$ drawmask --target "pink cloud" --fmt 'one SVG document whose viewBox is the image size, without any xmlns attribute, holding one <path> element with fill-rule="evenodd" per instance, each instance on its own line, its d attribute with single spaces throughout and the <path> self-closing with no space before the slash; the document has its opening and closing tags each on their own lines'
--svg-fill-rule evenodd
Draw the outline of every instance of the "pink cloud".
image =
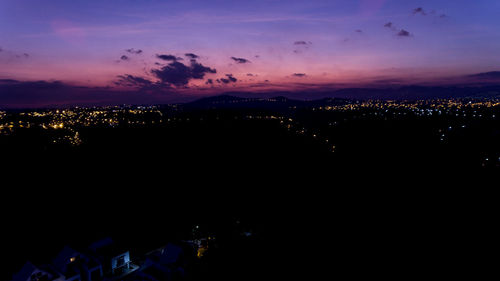
<svg viewBox="0 0 500 281">
<path fill-rule="evenodd" d="M 55 34 L 65 41 L 74 44 L 80 44 L 84 43 L 87 35 L 85 29 L 78 26 L 74 23 L 67 20 L 51 20 L 51 26 Z"/>
</svg>

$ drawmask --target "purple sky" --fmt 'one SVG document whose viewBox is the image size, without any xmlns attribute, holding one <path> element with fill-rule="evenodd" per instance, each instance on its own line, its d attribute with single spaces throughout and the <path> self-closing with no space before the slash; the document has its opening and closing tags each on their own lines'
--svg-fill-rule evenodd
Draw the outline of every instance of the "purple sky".
<svg viewBox="0 0 500 281">
<path fill-rule="evenodd" d="M 302 90 L 385 84 L 434 84 L 458 82 L 463 75 L 500 70 L 497 65 L 500 59 L 500 1 L 482 0 L 421 0 L 313 0 L 305 1 L 255 0 L 251 1 L 171 0 L 84 0 L 0 0 L 0 106 L 75 103 L 96 100 L 112 103 L 169 101 L 169 97 L 200 96 L 232 91 Z"/>
</svg>

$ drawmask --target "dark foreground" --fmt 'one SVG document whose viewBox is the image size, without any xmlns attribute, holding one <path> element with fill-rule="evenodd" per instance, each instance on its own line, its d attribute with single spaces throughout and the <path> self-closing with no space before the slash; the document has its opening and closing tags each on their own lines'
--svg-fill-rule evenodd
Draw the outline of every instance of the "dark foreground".
<svg viewBox="0 0 500 281">
<path fill-rule="evenodd" d="M 1 280 L 7 280 L 27 260 L 42 262 L 52 258 L 65 245 L 83 246 L 107 235 L 130 246 L 132 258 L 166 243 L 189 239 L 194 225 L 200 225 L 221 237 L 219 249 L 188 277 L 194 280 L 238 280 L 341 277 L 355 279 L 361 276 L 402 277 L 433 274 L 444 277 L 451 271 L 462 272 L 468 270 L 462 266 L 478 248 L 487 247 L 492 230 L 490 219 L 496 208 L 491 202 L 495 185 L 482 183 L 498 173 L 498 164 L 490 159 L 498 158 L 498 118 L 485 120 L 410 116 L 393 118 L 374 116 L 372 111 L 361 112 L 297 111 L 292 117 L 286 109 L 201 108 L 179 112 L 163 111 L 165 123 L 145 125 L 78 126 L 80 143 L 65 142 L 60 130 L 22 129 L 0 137 L 4 155 L 2 173 L 2 216 L 4 269 Z M 252 239 L 239 239 L 236 220 L 252 231 Z M 150 123 L 153 117 L 142 117 L 141 122 Z"/>
</svg>

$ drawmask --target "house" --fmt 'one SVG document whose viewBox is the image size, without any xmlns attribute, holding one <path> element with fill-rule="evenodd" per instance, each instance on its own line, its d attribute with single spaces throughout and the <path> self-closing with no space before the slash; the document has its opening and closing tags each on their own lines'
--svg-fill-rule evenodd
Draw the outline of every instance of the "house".
<svg viewBox="0 0 500 281">
<path fill-rule="evenodd" d="M 34 265 L 28 261 L 21 269 L 19 272 L 13 275 L 12 281 L 54 281 L 65 280 L 55 272 L 47 268 L 42 269 Z"/>
<path fill-rule="evenodd" d="M 172 280 L 178 278 L 182 278 L 185 274 L 182 263 L 183 261 L 182 257 L 184 252 L 181 247 L 171 243 L 169 243 L 164 247 L 149 253 L 146 259 L 142 265 L 141 271 L 135 274 L 137 280 L 153 280 L 157 281 L 164 280 Z"/>
<path fill-rule="evenodd" d="M 103 274 L 102 267 L 98 260 L 89 255 L 85 255 L 67 246 L 65 246 L 53 260 L 52 263 L 53 267 L 62 275 L 64 276 L 67 281 L 77 280 L 86 281 L 98 281 L 102 280 Z"/>
<path fill-rule="evenodd" d="M 89 248 L 93 256 L 97 258 L 102 266 L 102 269 L 105 277 L 113 277 L 125 275 L 129 273 L 138 269 L 139 267 L 131 263 L 130 258 L 130 254 L 128 250 L 120 244 L 116 243 L 110 238 L 106 238 L 92 244 Z"/>
</svg>

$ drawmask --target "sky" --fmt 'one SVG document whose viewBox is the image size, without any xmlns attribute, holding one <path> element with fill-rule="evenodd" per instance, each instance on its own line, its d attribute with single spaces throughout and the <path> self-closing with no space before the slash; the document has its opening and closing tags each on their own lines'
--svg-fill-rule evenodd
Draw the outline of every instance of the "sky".
<svg viewBox="0 0 500 281">
<path fill-rule="evenodd" d="M 497 71 L 500 58 L 500 0 L 405 0 L 286 0 L 254 0 L 250 1 L 202 0 L 0 0 L 0 107 L 16 103 L 20 106 L 81 103 L 88 101 L 148 103 L 173 100 L 177 97 L 205 96 L 232 91 L 303 91 L 321 89 L 336 89 L 345 87 L 456 83 L 474 74 Z"/>
</svg>

